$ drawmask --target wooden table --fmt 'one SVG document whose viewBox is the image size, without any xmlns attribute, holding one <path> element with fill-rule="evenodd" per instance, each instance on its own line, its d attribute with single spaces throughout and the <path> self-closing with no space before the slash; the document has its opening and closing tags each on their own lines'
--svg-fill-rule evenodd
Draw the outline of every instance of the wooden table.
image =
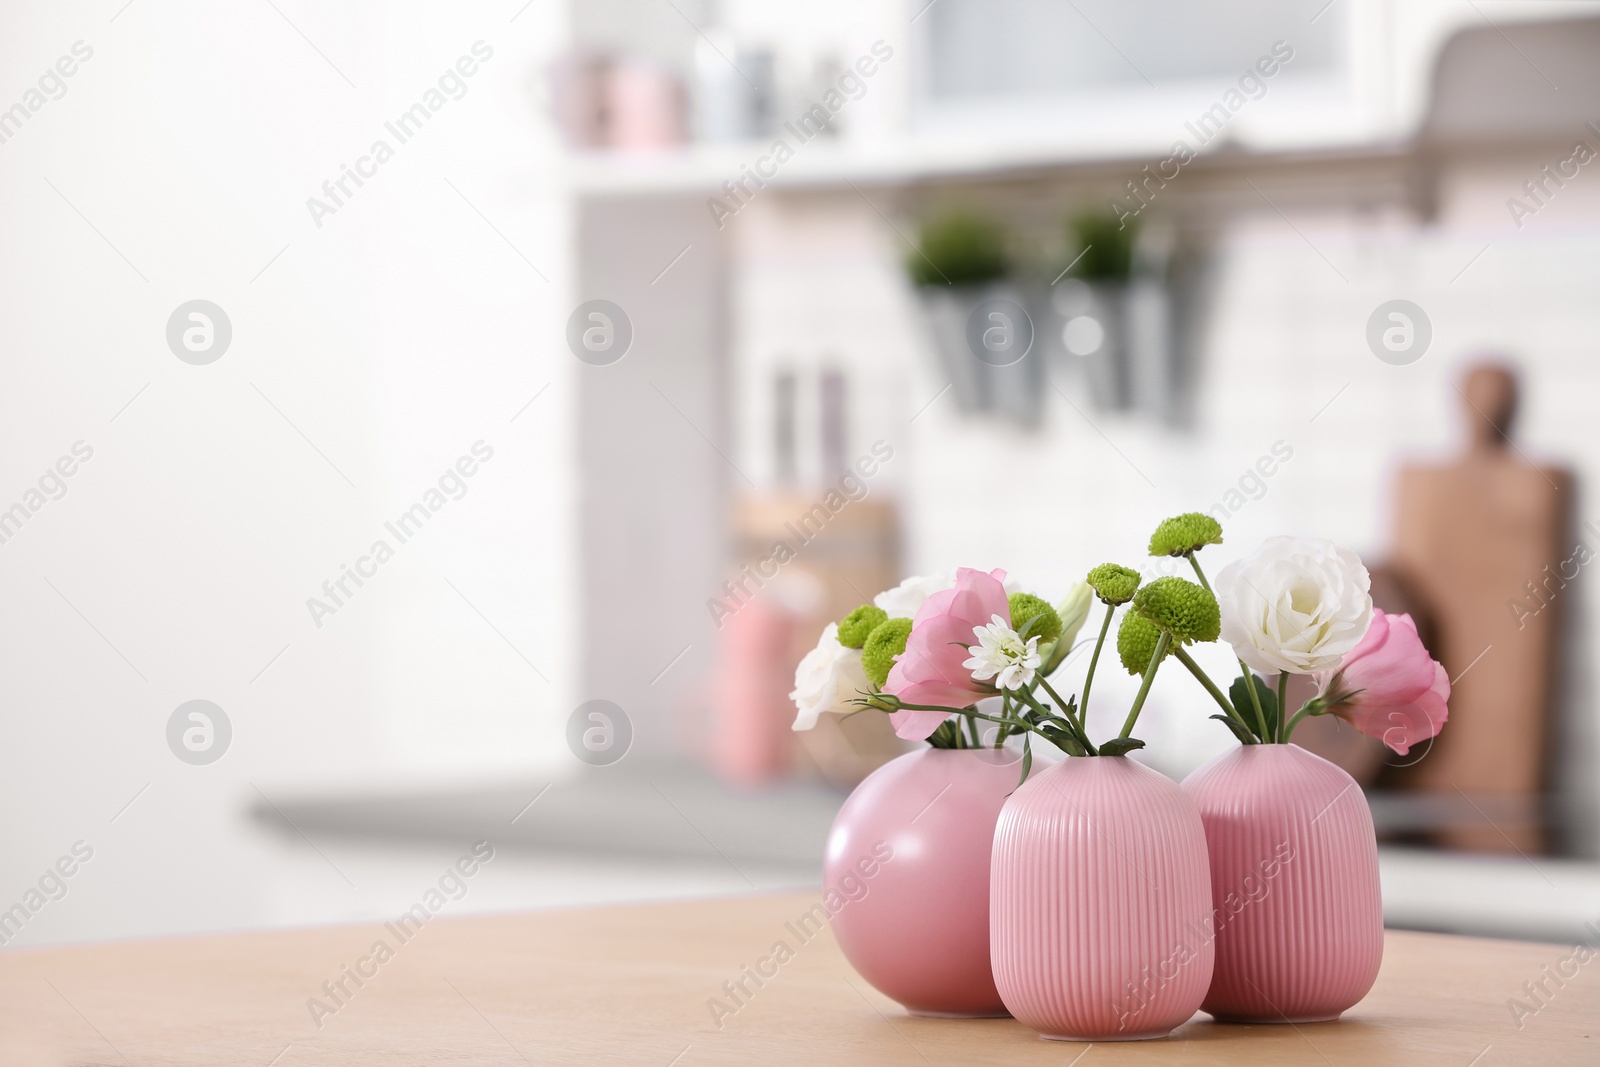
<svg viewBox="0 0 1600 1067">
<path fill-rule="evenodd" d="M 786 926 L 815 901 L 805 894 L 453 919 L 435 916 L 403 942 L 385 926 L 345 927 L 8 952 L 0 956 L 0 1065 L 126 1064 L 138 1067 L 324 1067 L 571 1063 L 687 1067 L 708 1064 L 884 1065 L 1137 1063 L 1485 1067 L 1506 1064 L 1600 1064 L 1600 959 L 1587 964 L 1518 1029 L 1506 1002 L 1569 954 L 1570 947 L 1391 931 L 1381 975 L 1372 993 L 1341 1022 L 1292 1026 L 1221 1026 L 1199 1014 L 1166 1041 L 1088 1046 L 1044 1041 L 1012 1020 L 952 1021 L 909 1017 L 854 974 L 827 931 L 801 945 Z M 718 1028 L 707 1003 L 781 939 L 798 951 L 747 1002 Z M 323 989 L 349 965 L 370 973 L 336 1002 Z M 307 999 L 316 996 L 330 1009 L 315 1020 Z M 380 939 L 393 951 L 383 962 L 369 954 Z"/>
</svg>

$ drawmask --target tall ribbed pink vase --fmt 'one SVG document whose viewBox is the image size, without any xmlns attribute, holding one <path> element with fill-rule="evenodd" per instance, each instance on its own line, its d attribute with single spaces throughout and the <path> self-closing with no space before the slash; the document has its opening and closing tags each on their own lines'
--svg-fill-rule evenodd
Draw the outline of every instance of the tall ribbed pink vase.
<svg viewBox="0 0 1600 1067">
<path fill-rule="evenodd" d="M 1196 770 L 1182 784 L 1198 805 L 1206 830 L 1216 911 L 1216 969 L 1202 1009 L 1221 1020 L 1266 1023 L 1332 1021 L 1363 998 L 1376 979 L 1383 953 L 1382 908 L 1374 827 L 1369 809 L 1357 782 L 1337 766 L 1293 744 L 1241 745 Z"/>
<path fill-rule="evenodd" d="M 894 759 L 869 775 L 845 802 L 835 820 L 825 848 L 824 886 L 840 903 L 831 923 L 844 955 L 870 984 L 917 1015 L 992 1017 L 1007 1014 L 991 973 L 989 946 L 990 853 L 997 818 L 1008 794 L 1017 786 L 1021 769 L 1016 752 L 990 749 L 938 749 L 927 747 Z"/>
<path fill-rule="evenodd" d="M 1124 757 L 1071 757 L 1031 778 L 1008 799 L 996 828 L 991 873 L 991 956 L 998 990 L 1015 1018 L 1047 1037 L 1091 1042 L 1161 1038 L 1195 1014 L 1211 982 L 1214 954 L 1205 926 L 1213 902 L 1201 816 L 1189 796 L 1167 777 Z"/>
</svg>

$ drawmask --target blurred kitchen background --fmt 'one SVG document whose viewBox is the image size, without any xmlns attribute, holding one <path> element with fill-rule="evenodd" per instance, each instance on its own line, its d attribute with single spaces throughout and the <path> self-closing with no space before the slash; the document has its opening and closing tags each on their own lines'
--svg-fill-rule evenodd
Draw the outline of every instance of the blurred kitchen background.
<svg viewBox="0 0 1600 1067">
<path fill-rule="evenodd" d="M 1600 736 L 1589 556 L 1600 551 L 1594 399 L 1600 392 L 1600 8 L 1583 3 L 1428 0 L 858 0 L 800 5 L 704 0 L 348 4 L 98 0 L 9 6 L 1 16 L 0 176 L 6 339 L 0 509 L 22 505 L 0 544 L 5 744 L 0 750 L 0 910 L 81 840 L 94 858 L 8 939 L 8 946 L 392 917 L 478 838 L 498 849 L 457 913 L 816 886 L 827 824 L 854 781 L 901 749 L 877 719 L 789 731 L 792 667 L 823 625 L 907 574 L 998 565 L 1053 600 L 1097 562 L 1137 562 L 1154 523 L 1183 509 L 1212 512 L 1227 532 L 1212 569 L 1276 532 L 1332 537 L 1370 561 L 1381 606 L 1415 613 L 1458 685 L 1440 745 L 1400 759 L 1331 724 L 1305 740 L 1362 779 L 1379 822 L 1390 925 L 1573 941 L 1600 912 Z M 1233 743 L 1188 677 L 1158 678 L 1142 729 L 1153 764 L 1178 777 Z M 169 748 L 169 719 L 188 700 L 214 702 L 232 728 L 222 758 L 196 766 Z M 214 302 L 232 326 L 225 352 L 203 366 L 177 357 L 167 320 L 191 299 Z M 974 359 L 968 322 L 998 309 L 1026 355 Z M 92 453 L 68 479 L 39 481 L 81 441 Z M 404 539 L 388 527 L 421 501 L 430 515 Z M 597 756 L 582 740 L 596 728 L 618 746 Z M 476 453 L 474 475 L 440 481 Z"/>
</svg>

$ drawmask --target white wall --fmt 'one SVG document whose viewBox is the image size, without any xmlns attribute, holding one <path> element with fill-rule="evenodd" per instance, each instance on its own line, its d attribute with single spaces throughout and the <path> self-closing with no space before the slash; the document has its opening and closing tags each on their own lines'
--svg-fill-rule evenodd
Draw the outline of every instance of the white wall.
<svg viewBox="0 0 1600 1067">
<path fill-rule="evenodd" d="M 45 505 L 0 551 L 5 745 L 0 751 L 0 897 L 8 902 L 76 838 L 94 842 L 97 907 L 133 899 L 198 923 L 253 879 L 234 845 L 239 811 L 265 793 L 537 772 L 566 754 L 561 735 L 573 685 L 569 554 L 571 355 L 558 346 L 567 303 L 567 222 L 552 174 L 553 142 L 530 87 L 535 68 L 564 35 L 560 8 L 510 2 L 461 8 L 422 3 L 357 5 L 140 3 L 8 6 L 0 20 L 0 98 L 8 105 L 78 39 L 95 50 L 66 86 L 0 148 L 0 271 L 6 295 L 5 389 L 0 390 L 0 499 L 8 506 L 80 438 L 95 450 L 62 499 Z M 336 614 L 317 628 L 305 604 L 481 438 L 495 458 Z M 385 133 L 383 123 L 408 107 L 481 38 L 494 58 L 319 229 L 305 201 Z M 217 702 L 233 720 L 232 748 L 218 764 L 191 768 L 167 751 L 165 722 L 177 704 L 196 697 Z M 195 296 L 221 304 L 233 322 L 232 348 L 209 367 L 180 363 L 163 338 L 168 314 Z M 148 791 L 114 824 L 109 820 L 148 783 Z M 171 881 L 155 906 L 141 891 Z"/>
</svg>

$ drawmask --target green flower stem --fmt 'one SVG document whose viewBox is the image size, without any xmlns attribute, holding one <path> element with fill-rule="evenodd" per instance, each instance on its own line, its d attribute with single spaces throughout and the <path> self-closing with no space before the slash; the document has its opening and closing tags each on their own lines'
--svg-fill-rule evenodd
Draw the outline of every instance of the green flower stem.
<svg viewBox="0 0 1600 1067">
<path fill-rule="evenodd" d="M 1343 693 L 1331 699 L 1325 699 L 1319 695 L 1308 701 L 1287 722 L 1284 729 L 1284 742 L 1288 741 L 1299 722 L 1305 717 L 1326 714 L 1334 706 L 1350 699 L 1364 690 L 1358 689 Z"/>
<path fill-rule="evenodd" d="M 1044 678 L 1037 679 L 1047 693 L 1059 705 L 1061 717 L 1070 722 L 1074 721 L 1070 710 L 1070 703 L 1062 698 Z M 1081 707 L 1079 708 L 1080 716 L 1074 724 L 1081 735 L 1085 729 L 1085 724 L 1081 716 Z"/>
<path fill-rule="evenodd" d="M 984 746 L 976 724 L 976 720 L 969 718 L 967 724 L 972 743 L 972 748 L 980 748 Z"/>
<path fill-rule="evenodd" d="M 1065 712 L 1065 705 L 1063 704 L 1060 719 L 1067 724 L 1068 731 L 1073 737 L 1085 750 L 1091 756 L 1099 754 L 1097 748 L 1093 745 L 1082 728 Z M 1047 716 L 1050 712 L 1040 703 L 1035 695 L 1029 690 L 1020 690 L 1019 695 L 1022 700 L 1035 710 Z"/>
<path fill-rule="evenodd" d="M 1289 676 L 1288 671 L 1280 671 L 1277 685 L 1278 721 L 1278 734 L 1277 739 L 1278 743 L 1287 743 L 1288 735 L 1284 718 L 1286 705 L 1287 684 Z"/>
<path fill-rule="evenodd" d="M 1247 683 L 1258 726 L 1257 735 L 1263 743 L 1267 743 L 1272 735 L 1267 725 L 1265 713 L 1261 704 L 1259 695 L 1254 684 L 1254 676 L 1252 670 L 1240 659 L 1240 666 Z"/>
<path fill-rule="evenodd" d="M 1189 670 L 1218 704 L 1227 716 L 1249 733 L 1250 729 L 1238 712 L 1216 684 L 1209 678 L 1198 664 L 1182 646 L 1177 646 L 1171 654 Z"/>
<path fill-rule="evenodd" d="M 1319 700 L 1310 700 L 1286 722 L 1283 733 L 1283 741 L 1286 743 L 1292 735 L 1295 728 L 1304 717 L 1320 713 Z"/>
<path fill-rule="evenodd" d="M 1172 634 L 1164 629 L 1157 640 L 1150 663 L 1143 678 L 1140 689 L 1125 722 L 1119 737 L 1124 739 L 1130 736 L 1152 684 L 1157 670 L 1172 640 Z"/>
<path fill-rule="evenodd" d="M 1081 717 L 1075 720 L 1070 710 L 1071 706 L 1069 701 L 1065 700 L 1045 681 L 1044 686 L 1048 694 L 1058 703 L 1061 719 L 1067 722 L 1072 733 L 1089 754 L 1094 755 L 1098 754 L 1097 750 L 1088 737 L 1085 724 Z"/>
<path fill-rule="evenodd" d="M 1265 714 L 1253 681 L 1253 673 L 1240 657 L 1238 661 L 1247 683 L 1259 730 L 1257 735 L 1263 744 L 1275 735 L 1268 727 Z M 1194 555 L 1190 554 L 1188 558 L 1201 585 L 1209 592 L 1213 592 L 1203 571 Z"/>
<path fill-rule="evenodd" d="M 1003 724 L 1013 729 L 1021 728 L 1037 734 L 1046 740 L 1054 744 L 1046 733 L 1019 718 L 1004 719 L 984 714 L 970 708 L 958 709 L 945 706 L 912 704 L 897 701 L 897 709 L 936 711 L 965 716 Z"/>
<path fill-rule="evenodd" d="M 1055 740 L 1042 730 L 1021 719 L 1003 720 L 974 711 L 961 713 L 995 722 L 1004 722 L 1013 729 L 1020 727 L 1040 736 L 1054 747 L 1059 748 Z M 1091 744 L 1079 733 L 1074 728 L 1073 732 L 1076 740 L 1091 754 L 1097 754 Z M 1040 710 L 1044 710 L 1038 704 L 1037 700 L 1028 700 L 1032 705 Z"/>
<path fill-rule="evenodd" d="M 1115 605 L 1107 604 L 1106 614 L 1091 659 L 1086 676 L 1079 706 L 1079 713 L 1082 721 L 1086 723 L 1086 714 L 1089 696 L 1098 660 L 1109 630 L 1110 625 L 1115 612 Z"/>
</svg>

